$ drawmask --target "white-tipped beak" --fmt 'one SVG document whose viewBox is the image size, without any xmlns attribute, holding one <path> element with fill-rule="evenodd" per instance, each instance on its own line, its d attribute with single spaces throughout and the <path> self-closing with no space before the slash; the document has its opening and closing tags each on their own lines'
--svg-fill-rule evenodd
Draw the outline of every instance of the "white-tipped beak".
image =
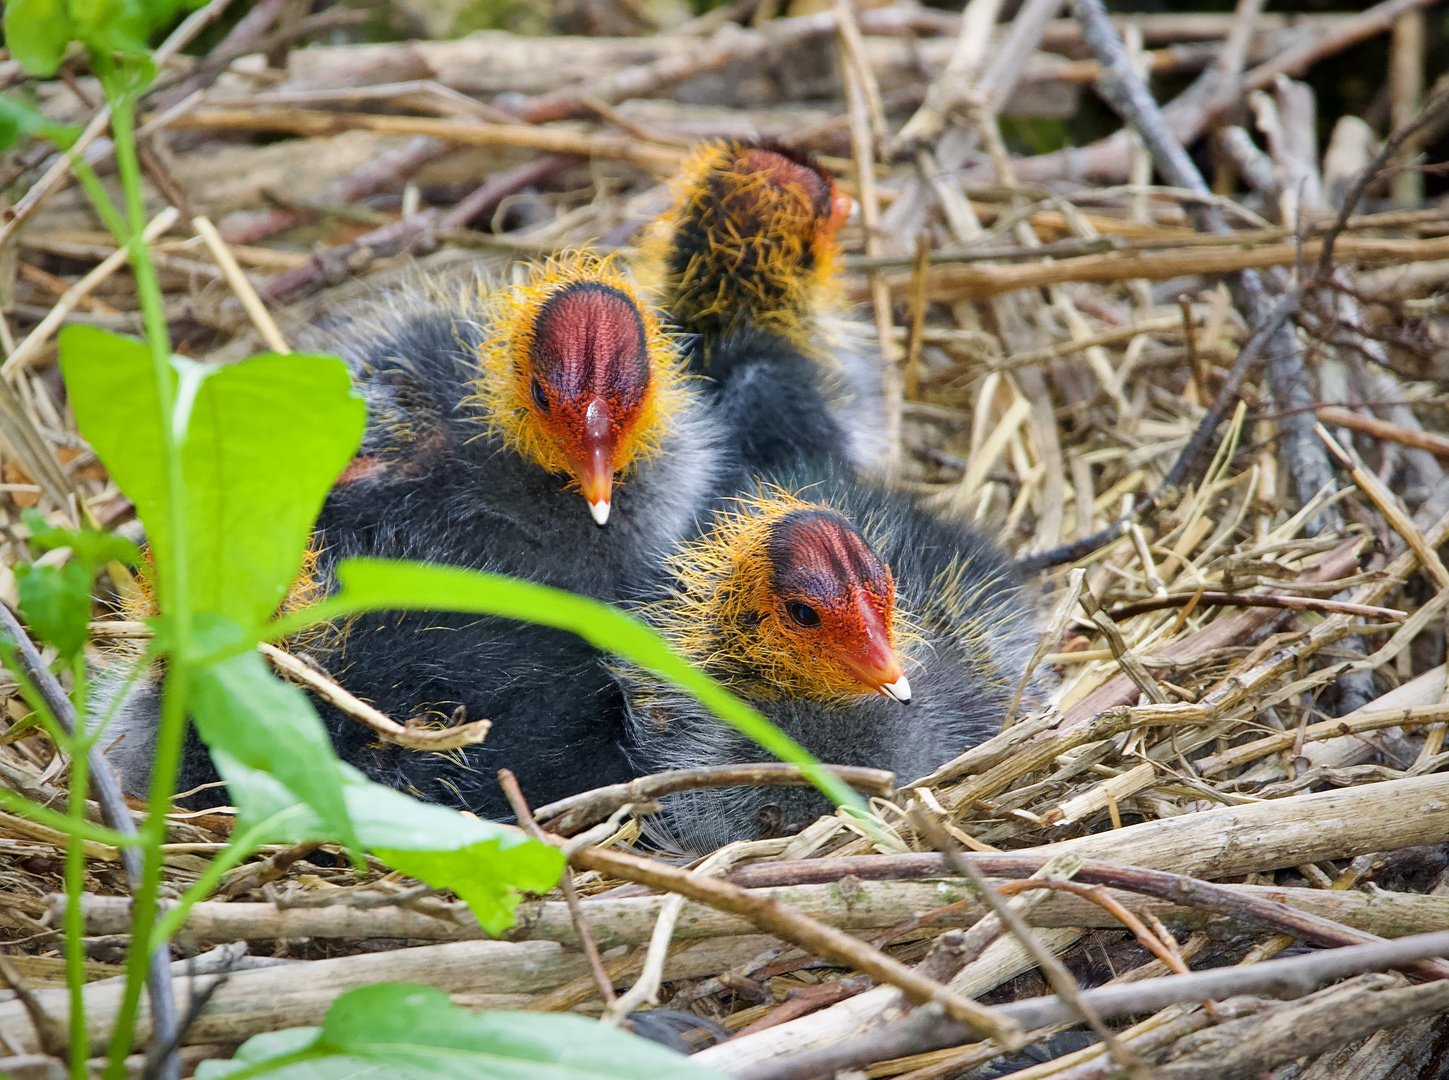
<svg viewBox="0 0 1449 1080">
<path fill-rule="evenodd" d="M 912 692 L 908 679 L 903 675 L 893 682 L 882 684 L 879 690 L 884 694 L 905 705 L 912 700 Z"/>
<path fill-rule="evenodd" d="M 606 500 L 601 500 L 589 503 L 590 513 L 597 525 L 602 526 L 606 525 L 609 519 L 611 506 L 610 502 Z"/>
</svg>

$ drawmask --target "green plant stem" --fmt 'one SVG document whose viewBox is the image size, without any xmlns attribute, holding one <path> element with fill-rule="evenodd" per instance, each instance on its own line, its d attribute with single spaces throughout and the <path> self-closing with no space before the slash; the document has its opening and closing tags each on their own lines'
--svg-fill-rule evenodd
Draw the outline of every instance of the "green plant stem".
<svg viewBox="0 0 1449 1080">
<path fill-rule="evenodd" d="M 125 1059 L 131 1048 L 141 993 L 145 984 L 161 874 L 161 851 L 185 733 L 185 701 L 191 666 L 191 616 L 188 590 L 187 503 L 179 444 L 184 440 L 187 416 L 176 416 L 175 377 L 158 279 L 142 234 L 145 222 L 140 171 L 134 141 L 134 91 L 112 78 L 107 85 L 118 171 L 124 194 L 130 255 L 161 404 L 162 449 L 167 488 L 166 529 L 169 551 L 158 569 L 161 610 L 170 623 L 173 650 L 168 663 L 148 801 L 148 817 L 140 834 L 144 839 L 143 877 L 134 897 L 131 947 L 127 956 L 125 989 L 109 1048 L 105 1080 L 125 1080 Z"/>
<path fill-rule="evenodd" d="M 248 829 L 243 835 L 232 840 L 228 847 L 208 864 L 207 868 L 152 930 L 152 948 L 160 948 L 181 927 L 191 907 L 211 894 L 220 882 L 224 875 L 254 852 L 291 816 L 302 814 L 304 807 L 292 806 L 280 811 Z"/>
<path fill-rule="evenodd" d="M 73 171 L 103 222 L 111 232 L 119 246 L 124 246 L 129 240 L 130 232 L 123 218 L 113 204 L 109 195 L 91 167 L 83 159 L 77 158 L 72 167 Z"/>
<path fill-rule="evenodd" d="M 67 904 L 64 922 L 66 978 L 70 996 L 69 1033 L 70 1069 L 72 1080 L 88 1080 L 89 1038 L 85 1021 L 84 924 L 82 900 L 85 890 L 85 843 L 73 833 L 67 841 L 64 877 Z M 89 785 L 88 756 L 91 741 L 82 727 L 68 741 L 71 758 L 68 810 L 72 823 L 85 825 L 85 804 Z M 77 718 L 85 718 L 86 695 L 84 651 L 73 658 L 74 698 Z"/>
<path fill-rule="evenodd" d="M 71 752 L 71 738 L 43 695 L 34 684 L 25 666 L 20 660 L 17 647 L 8 641 L 0 640 L 0 661 L 16 680 L 23 697 L 32 707 L 42 726 L 57 746 L 67 753 Z"/>
</svg>

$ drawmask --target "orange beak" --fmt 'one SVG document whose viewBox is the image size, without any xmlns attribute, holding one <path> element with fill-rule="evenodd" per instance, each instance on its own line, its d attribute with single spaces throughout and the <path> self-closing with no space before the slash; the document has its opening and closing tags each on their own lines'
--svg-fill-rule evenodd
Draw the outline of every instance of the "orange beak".
<svg viewBox="0 0 1449 1080">
<path fill-rule="evenodd" d="M 571 463 L 572 472 L 579 483 L 593 518 L 599 526 L 605 526 L 610 516 L 612 483 L 614 468 L 613 460 L 615 450 L 608 405 L 602 397 L 595 397 L 586 408 L 582 453 L 574 457 Z"/>
<path fill-rule="evenodd" d="M 856 590 L 857 611 L 864 629 L 863 649 L 844 659 L 858 679 L 873 690 L 902 704 L 908 704 L 912 698 L 911 688 L 891 643 L 887 626 L 871 596 L 862 590 Z"/>
</svg>

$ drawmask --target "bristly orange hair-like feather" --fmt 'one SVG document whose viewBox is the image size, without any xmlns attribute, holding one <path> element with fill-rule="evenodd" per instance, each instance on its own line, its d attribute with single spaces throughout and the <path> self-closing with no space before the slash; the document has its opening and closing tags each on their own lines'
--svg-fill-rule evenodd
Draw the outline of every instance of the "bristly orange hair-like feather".
<svg viewBox="0 0 1449 1080">
<path fill-rule="evenodd" d="M 484 341 L 479 354 L 479 374 L 468 402 L 481 408 L 489 435 L 500 438 L 506 446 L 551 472 L 564 473 L 570 468 L 567 456 L 539 422 L 530 404 L 530 360 L 538 318 L 549 300 L 567 288 L 584 282 L 606 286 L 628 297 L 640 314 L 650 366 L 650 380 L 641 404 L 623 432 L 615 457 L 616 474 L 623 477 L 637 464 L 657 454 L 672 426 L 672 419 L 684 405 L 683 374 L 678 349 L 632 281 L 620 269 L 617 258 L 584 251 L 558 255 L 532 267 L 527 282 L 490 291 L 482 281 L 475 284 L 485 311 Z"/>
<path fill-rule="evenodd" d="M 641 277 L 659 292 L 660 302 L 682 327 L 701 332 L 717 322 L 722 330 L 742 314 L 761 329 L 780 334 L 807 353 L 822 353 L 817 320 L 839 307 L 842 293 L 838 277 L 839 248 L 832 228 L 825 228 L 811 193 L 796 183 L 781 183 L 776 175 L 746 166 L 747 155 L 758 148 L 737 140 L 704 142 L 689 156 L 672 185 L 674 207 L 659 218 L 643 244 L 646 270 Z M 679 239 L 695 236 L 706 248 L 693 254 L 683 268 L 672 265 Z"/>
<path fill-rule="evenodd" d="M 321 601 L 327 594 L 327 583 L 319 569 L 320 546 L 315 532 L 309 539 L 297 575 L 276 611 L 277 616 L 289 615 Z M 146 564 L 133 578 L 133 585 L 120 593 L 116 607 L 119 615 L 125 620 L 143 622 L 161 614 L 152 583 L 155 570 L 151 549 L 147 547 L 142 549 Z M 148 643 L 146 639 L 118 638 L 110 641 L 103 651 L 114 655 L 133 656 L 144 652 Z M 310 646 L 330 633 L 325 625 L 306 628 L 287 640 L 285 646 L 290 649 Z"/>
<path fill-rule="evenodd" d="M 772 569 L 769 553 L 772 530 L 790 514 L 802 511 L 835 511 L 825 503 L 809 502 L 784 489 L 767 485 L 757 493 L 736 498 L 736 509 L 719 514 L 710 533 L 687 543 L 668 560 L 675 584 L 671 598 L 648 606 L 646 616 L 678 652 L 737 690 L 761 700 L 794 697 L 842 705 L 872 692 L 851 673 L 803 648 L 798 634 L 789 630 L 770 601 Z M 891 642 L 906 665 L 904 650 L 922 640 L 898 602 L 892 608 L 889 627 Z"/>
</svg>

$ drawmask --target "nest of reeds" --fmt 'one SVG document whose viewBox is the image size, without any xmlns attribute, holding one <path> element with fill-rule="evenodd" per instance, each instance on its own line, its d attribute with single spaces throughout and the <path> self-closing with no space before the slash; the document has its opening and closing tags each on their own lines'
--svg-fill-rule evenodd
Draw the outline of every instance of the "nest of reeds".
<svg viewBox="0 0 1449 1080">
<path fill-rule="evenodd" d="M 1033 668 L 1055 686 L 1050 709 L 1015 707 L 998 735 L 924 777 L 859 776 L 886 831 L 872 836 L 844 813 L 789 836 L 733 845 L 684 870 L 650 857 L 638 824 L 658 796 L 699 778 L 647 780 L 540 809 L 542 828 L 575 839 L 574 892 L 526 900 L 505 942 L 487 943 L 463 904 L 375 866 L 361 874 L 327 844 L 267 849 L 229 873 L 172 946 L 196 1009 L 182 1038 L 187 1062 L 224 1054 L 257 1032 L 315 1022 L 345 987 L 382 978 L 430 982 L 467 1006 L 621 1015 L 651 1002 L 696 1017 L 700 1062 L 737 1076 L 958 1077 L 1013 1061 L 1033 1077 L 1436 1076 L 1449 1056 L 1443 960 L 1392 953 L 1391 941 L 1449 927 L 1445 541 L 1449 539 L 1444 290 L 1449 278 L 1449 204 L 1427 199 L 1417 157 L 1444 119 L 1408 23 L 1394 34 L 1388 154 L 1362 119 L 1340 119 L 1325 158 L 1313 143 L 1312 65 L 1417 14 L 1404 2 L 1292 26 L 1240 4 L 1239 16 L 1142 18 L 1127 36 L 1145 70 L 1219 80 L 1168 105 L 1174 132 L 1216 163 L 1218 196 L 1152 185 L 1151 132 L 1033 156 L 1010 153 L 999 119 L 1069 114 L 1112 62 L 1050 4 L 1028 2 L 1001 28 L 909 5 L 807 12 L 740 0 L 653 38 L 470 38 L 286 49 L 357 21 L 335 8 L 281 26 L 241 22 L 203 57 L 177 59 L 145 106 L 155 248 L 177 351 L 219 362 L 278 344 L 341 301 L 421 266 L 506 273 L 510 262 L 586 243 L 627 249 L 668 201 L 664 185 L 698 137 L 763 136 L 812 153 L 861 204 L 844 234 L 852 317 L 884 338 L 896 484 L 1020 552 L 1039 586 L 1045 631 Z M 135 290 L 111 242 L 40 148 L 13 154 L 5 175 L 20 196 L 6 215 L 0 499 L 7 567 L 26 556 L 23 508 L 135 532 L 134 512 L 73 428 L 54 361 L 53 331 L 65 321 L 138 330 Z M 60 834 L 0 811 L 0 929 L 5 941 L 0 1039 L 17 1056 L 36 1047 L 25 995 L 59 986 Z M 27 797 L 60 806 L 67 766 L 9 686 L 0 746 L 0 782 Z M 127 948 L 127 884 L 115 851 L 96 845 L 87 868 L 87 949 L 99 996 Z M 174 816 L 165 855 L 167 888 L 179 895 L 226 844 L 233 818 L 218 811 Z M 1371 951 L 1340 969 L 1253 981 L 1276 954 L 1361 944 Z M 32 89 L 57 119 L 87 119 L 97 100 L 86 78 L 70 74 Z M 970 1001 L 1019 1014 L 1031 1047 L 1015 1051 L 971 1033 Z M 98 643 L 133 636 L 123 582 L 97 603 Z M 988 911 L 968 872 L 982 872 L 1032 929 Z M 1186 997 L 1148 979 L 1193 970 L 1222 976 Z M 209 216 L 240 271 L 184 222 Z M 1205 229 L 1203 207 L 1217 208 L 1225 231 Z"/>
</svg>

